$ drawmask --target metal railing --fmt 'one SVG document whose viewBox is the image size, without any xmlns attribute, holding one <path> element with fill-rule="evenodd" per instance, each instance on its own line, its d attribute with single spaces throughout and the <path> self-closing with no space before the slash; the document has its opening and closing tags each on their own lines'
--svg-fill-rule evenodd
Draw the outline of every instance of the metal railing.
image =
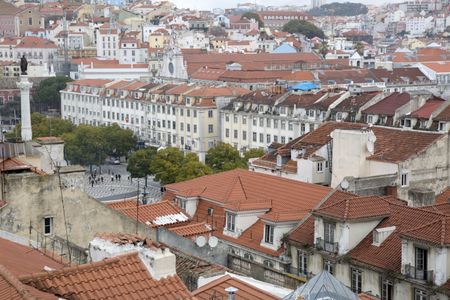
<svg viewBox="0 0 450 300">
<path fill-rule="evenodd" d="M 70 242 L 65 239 L 55 235 L 46 235 L 42 233 L 34 228 L 30 226 L 29 231 L 30 241 L 34 241 L 32 244 L 33 248 L 39 251 L 45 255 L 51 258 L 64 264 L 82 264 L 87 263 L 88 258 L 86 249 L 80 247 Z"/>
<path fill-rule="evenodd" d="M 404 265 L 404 272 L 407 277 L 418 280 L 425 281 L 431 283 L 434 281 L 434 271 L 432 270 L 423 270 L 409 264 L 405 264 L 407 265 Z"/>
<path fill-rule="evenodd" d="M 338 243 L 336 242 L 328 242 L 321 238 L 317 238 L 316 241 L 315 247 L 319 250 L 322 250 L 333 253 L 337 253 L 338 251 Z"/>
</svg>

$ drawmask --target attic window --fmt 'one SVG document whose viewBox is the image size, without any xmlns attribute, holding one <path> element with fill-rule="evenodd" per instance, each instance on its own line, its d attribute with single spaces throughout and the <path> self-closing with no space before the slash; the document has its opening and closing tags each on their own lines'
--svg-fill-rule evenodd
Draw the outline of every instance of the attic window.
<svg viewBox="0 0 450 300">
<path fill-rule="evenodd" d="M 396 228 L 395 226 L 390 226 L 392 227 L 378 228 L 373 231 L 373 245 L 376 246 L 380 246 L 389 236 Z"/>
<path fill-rule="evenodd" d="M 212 216 L 213 214 L 214 209 L 212 208 L 208 208 L 207 212 L 208 216 Z"/>
</svg>

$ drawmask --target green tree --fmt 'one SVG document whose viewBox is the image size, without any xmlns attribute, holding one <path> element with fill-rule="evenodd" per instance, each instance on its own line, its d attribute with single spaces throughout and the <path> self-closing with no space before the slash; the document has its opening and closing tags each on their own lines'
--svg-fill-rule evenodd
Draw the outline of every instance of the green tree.
<svg viewBox="0 0 450 300">
<path fill-rule="evenodd" d="M 158 151 L 153 160 L 151 164 L 151 173 L 155 175 L 155 179 L 163 185 L 176 182 L 176 178 L 178 174 L 179 170 L 184 159 L 184 155 L 182 151 L 177 148 L 170 147 Z"/>
<path fill-rule="evenodd" d="M 257 13 L 253 12 L 247 12 L 242 15 L 241 19 L 249 19 L 247 20 L 255 19 L 258 23 L 258 27 L 260 28 L 264 28 L 264 23 L 260 18 L 260 17 Z"/>
<path fill-rule="evenodd" d="M 209 167 L 197 160 L 199 159 L 197 158 L 194 160 L 187 158 L 179 170 L 178 174 L 176 177 L 176 182 L 179 182 L 187 180 L 192 179 L 206 175 L 212 174 L 213 172 Z"/>
<path fill-rule="evenodd" d="M 313 24 L 307 21 L 303 20 L 291 20 L 283 26 L 283 31 L 291 33 L 299 33 L 304 35 L 309 38 L 318 37 L 322 39 L 326 36 L 325 35 L 323 31 L 319 28 Z"/>
<path fill-rule="evenodd" d="M 179 148 L 170 147 L 159 151 L 158 151 L 153 160 L 150 167 L 151 173 L 155 175 L 155 179 L 163 185 L 195 178 L 204 175 L 211 174 L 212 170 L 207 167 L 202 163 L 198 161 L 198 156 L 193 153 L 188 153 L 185 155 Z"/>
<path fill-rule="evenodd" d="M 329 49 L 328 45 L 326 41 L 323 41 L 319 46 L 318 50 L 321 55 L 325 58 L 326 54 L 327 54 Z"/>
<path fill-rule="evenodd" d="M 40 83 L 32 97 L 32 104 L 34 111 L 38 111 L 40 112 L 47 111 L 50 109 L 54 109 L 60 112 L 61 107 L 61 103 L 60 90 L 65 89 L 67 82 L 73 81 L 69 77 L 61 76 L 57 76 L 55 77 L 51 77 L 40 82 Z"/>
<path fill-rule="evenodd" d="M 244 158 L 243 158 L 245 163 L 247 163 L 249 159 L 253 158 L 257 158 L 263 156 L 265 153 L 263 149 L 259 148 L 253 148 L 255 149 L 250 149 L 244 153 Z"/>
<path fill-rule="evenodd" d="M 358 51 L 358 54 L 363 55 L 364 53 L 365 46 L 364 45 L 362 42 L 357 42 L 357 43 L 355 47 L 357 53 Z"/>
<path fill-rule="evenodd" d="M 121 156 L 126 156 L 129 152 L 137 144 L 137 140 L 132 130 L 127 129 L 123 129 L 117 124 L 115 123 L 109 126 L 104 126 L 100 127 L 102 134 L 106 138 L 105 150 L 107 155 L 112 156 L 120 157 Z"/>
<path fill-rule="evenodd" d="M 145 177 L 147 182 L 147 175 L 151 175 L 151 165 L 152 161 L 156 155 L 157 149 L 153 147 L 143 149 L 139 150 L 131 154 L 128 160 L 127 171 L 130 172 L 131 176 L 135 178 L 141 178 Z"/>
<path fill-rule="evenodd" d="M 212 148 L 207 152 L 206 159 L 206 165 L 216 172 L 220 172 L 230 170 L 237 168 L 245 168 L 246 164 L 240 156 L 239 151 L 227 143 L 219 142 L 216 146 Z"/>
<path fill-rule="evenodd" d="M 58 118 L 49 117 L 36 112 L 31 114 L 31 121 L 33 137 L 34 138 L 53 136 L 60 137 L 65 134 L 73 131 L 75 127 L 70 120 L 66 120 Z M 15 139 L 16 136 L 20 138 L 21 132 L 21 126 L 22 125 L 18 124 L 13 131 L 7 134 L 7 139 Z"/>
<path fill-rule="evenodd" d="M 359 3 L 354 3 L 348 2 L 342 3 L 335 2 L 323 5 L 309 10 L 309 14 L 316 16 L 355 16 L 369 13 L 368 12 L 368 8 L 366 5 Z"/>
<path fill-rule="evenodd" d="M 107 155 L 105 150 L 106 138 L 102 133 L 100 128 L 86 125 L 80 125 L 75 128 L 73 132 L 67 133 L 62 136 L 65 142 L 66 158 L 73 164 L 79 164 L 90 167 L 92 170 L 92 165 L 100 164 L 105 160 Z"/>
</svg>

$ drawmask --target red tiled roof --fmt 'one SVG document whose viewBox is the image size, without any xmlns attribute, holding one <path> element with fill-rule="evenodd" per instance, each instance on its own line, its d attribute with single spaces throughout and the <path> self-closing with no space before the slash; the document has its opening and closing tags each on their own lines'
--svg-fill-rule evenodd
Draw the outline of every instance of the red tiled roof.
<svg viewBox="0 0 450 300">
<path fill-rule="evenodd" d="M 446 122 L 450 121 L 450 105 L 445 108 L 435 117 L 434 116 L 434 120 L 439 121 L 446 121 Z"/>
<path fill-rule="evenodd" d="M 359 95 L 352 96 L 345 99 L 341 102 L 334 108 L 333 107 L 333 111 L 345 112 L 350 111 L 356 111 L 365 104 L 367 103 L 380 93 L 378 92 L 370 92 L 366 93 L 363 93 Z"/>
<path fill-rule="evenodd" d="M 27 37 L 23 37 L 20 39 L 20 43 L 15 47 L 18 48 L 52 48 L 57 49 L 57 46 L 51 41 L 47 39 L 42 38 L 38 37 L 28 36 Z"/>
<path fill-rule="evenodd" d="M 351 197 L 319 208 L 313 211 L 313 215 L 319 215 L 324 217 L 331 218 L 343 222 L 374 218 L 383 218 L 390 215 L 389 203 L 393 201 L 399 204 L 406 204 L 391 197 L 369 196 L 364 197 Z"/>
<path fill-rule="evenodd" d="M 34 300 L 38 299 L 42 300 L 51 299 L 57 299 L 59 298 L 51 294 L 45 293 L 23 284 L 11 273 L 4 266 L 0 265 L 0 299 L 17 300 Z"/>
<path fill-rule="evenodd" d="M 447 188 L 440 194 L 436 196 L 436 200 L 435 203 L 438 204 L 450 203 L 450 188 Z"/>
<path fill-rule="evenodd" d="M 395 92 L 393 93 L 377 103 L 364 110 L 363 113 L 369 114 L 388 115 L 394 115 L 397 109 L 409 102 L 411 99 L 410 93 L 401 93 Z"/>
<path fill-rule="evenodd" d="M 430 99 L 423 105 L 423 106 L 411 113 L 411 117 L 422 119 L 429 119 L 432 114 L 445 103 L 445 100 L 440 98 L 434 97 Z"/>
<path fill-rule="evenodd" d="M 192 293 L 197 299 L 202 300 L 208 300 L 213 299 L 213 297 L 226 299 L 228 295 L 225 290 L 226 288 L 233 287 L 239 289 L 236 293 L 236 300 L 250 300 L 254 299 L 265 300 L 274 300 L 279 298 L 263 290 L 257 288 L 237 278 L 233 277 L 229 275 L 225 275 L 204 285 Z"/>
<path fill-rule="evenodd" d="M 423 63 L 423 65 L 427 67 L 437 73 L 450 73 L 450 62 L 448 61 L 444 61 L 446 62 L 428 63 Z"/>
<path fill-rule="evenodd" d="M 212 227 L 205 222 L 204 222 L 199 223 L 195 222 L 190 224 L 182 226 L 173 227 L 168 229 L 178 235 L 185 237 L 188 237 L 202 235 L 207 234 L 212 232 Z"/>
<path fill-rule="evenodd" d="M 12 274 L 16 276 L 29 274 L 38 272 L 42 272 L 45 266 L 54 269 L 61 269 L 64 265 L 54 260 L 50 257 L 35 249 L 1 238 L 0 239 L 0 247 L 1 251 L 0 260 L 0 264 L 7 268 Z"/>
<path fill-rule="evenodd" d="M 67 299 L 181 299 L 193 299 L 191 294 L 178 276 L 171 276 L 158 280 L 153 279 L 144 264 L 139 257 L 137 251 L 129 254 L 123 255 L 97 262 L 64 269 L 47 273 L 40 273 L 27 276 L 23 276 L 19 278 L 22 283 L 32 286 L 40 290 L 52 293 Z"/>
<path fill-rule="evenodd" d="M 132 208 L 136 207 L 137 204 L 136 199 L 130 199 L 126 200 L 118 201 L 113 202 L 105 203 L 107 206 L 115 210 L 119 210 L 128 208 Z"/>
<path fill-rule="evenodd" d="M 93 87 L 102 87 L 107 84 L 111 82 L 112 82 L 112 80 L 102 79 L 83 79 L 79 80 L 73 81 L 69 83 L 71 85 L 75 85 Z"/>
<path fill-rule="evenodd" d="M 138 216 L 139 222 L 146 224 L 153 227 L 173 225 L 176 224 L 182 224 L 190 221 L 186 214 L 181 211 L 181 209 L 170 201 L 162 201 L 154 203 L 143 205 L 139 205 L 139 209 L 135 206 L 126 208 L 119 208 L 111 207 L 114 209 L 134 219 Z"/>
<path fill-rule="evenodd" d="M 449 228 L 450 222 L 450 217 L 444 216 L 436 220 L 409 230 L 403 231 L 400 236 L 416 240 L 425 241 L 439 246 L 450 245 L 450 232 Z"/>
</svg>

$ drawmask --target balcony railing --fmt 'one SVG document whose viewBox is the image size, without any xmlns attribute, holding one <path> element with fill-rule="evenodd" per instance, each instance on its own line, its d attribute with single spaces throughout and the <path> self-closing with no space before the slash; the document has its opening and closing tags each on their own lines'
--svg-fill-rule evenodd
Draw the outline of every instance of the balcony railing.
<svg viewBox="0 0 450 300">
<path fill-rule="evenodd" d="M 432 270 L 422 270 L 410 265 L 411 264 L 406 264 L 408 265 L 404 265 L 404 271 L 406 276 L 413 279 L 424 281 L 431 283 L 434 281 L 434 271 Z"/>
<path fill-rule="evenodd" d="M 285 271 L 288 273 L 292 274 L 296 276 L 303 277 L 306 279 L 309 279 L 313 277 L 312 273 L 310 272 L 306 272 L 297 268 L 290 266 L 292 265 L 288 265 L 285 267 Z"/>
<path fill-rule="evenodd" d="M 318 250 L 324 250 L 328 252 L 335 253 L 339 252 L 338 251 L 338 243 L 336 242 L 328 242 L 321 238 L 317 238 L 316 241 L 316 245 L 315 245 Z"/>
</svg>

